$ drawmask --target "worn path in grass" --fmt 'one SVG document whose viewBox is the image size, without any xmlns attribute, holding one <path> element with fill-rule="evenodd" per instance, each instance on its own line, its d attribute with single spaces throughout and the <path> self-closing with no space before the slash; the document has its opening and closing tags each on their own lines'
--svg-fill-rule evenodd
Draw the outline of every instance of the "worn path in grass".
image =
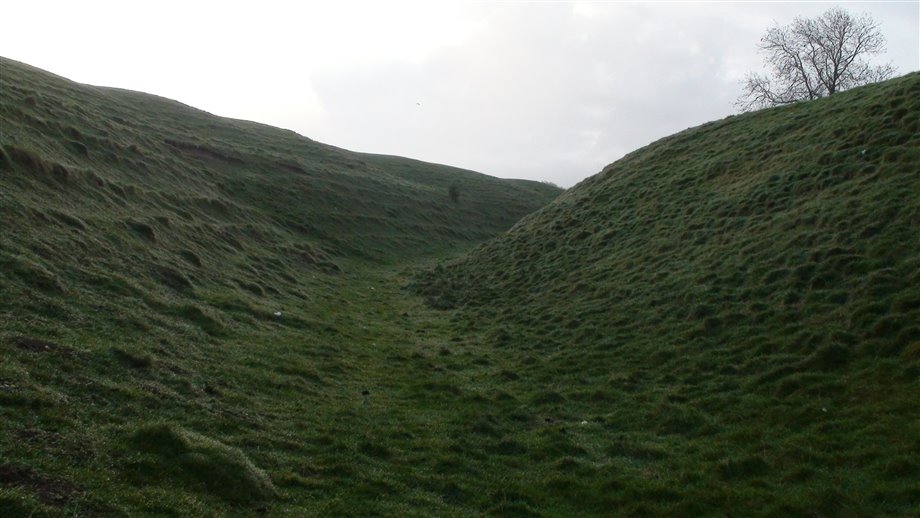
<svg viewBox="0 0 920 518">
<path fill-rule="evenodd" d="M 451 313 L 427 309 L 422 300 L 405 290 L 410 270 L 402 266 L 366 267 L 354 262 L 343 275 L 331 277 L 309 304 L 280 306 L 282 316 L 266 328 L 213 337 L 203 332 L 162 334 L 154 344 L 137 337 L 121 340 L 77 332 L 57 332 L 52 341 L 39 336 L 9 336 L 4 340 L 0 375 L 4 416 L 0 429 L 4 479 L 0 480 L 0 508 L 10 514 L 177 513 L 247 512 L 339 514 L 418 514 L 463 515 L 515 504 L 520 498 L 512 487 L 526 463 L 517 444 L 503 438 L 515 429 L 543 426 L 542 417 L 503 411 L 516 397 L 497 389 L 491 379 L 512 373 L 471 337 L 459 337 L 452 332 Z M 273 488 L 260 488 L 260 472 L 266 474 Z"/>
</svg>

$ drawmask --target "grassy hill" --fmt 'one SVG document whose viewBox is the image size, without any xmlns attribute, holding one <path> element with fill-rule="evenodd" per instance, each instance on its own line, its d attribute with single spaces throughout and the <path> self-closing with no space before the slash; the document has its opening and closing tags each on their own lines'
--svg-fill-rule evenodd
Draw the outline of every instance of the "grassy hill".
<svg viewBox="0 0 920 518">
<path fill-rule="evenodd" d="M 648 515 L 916 515 L 920 509 L 915 483 L 920 475 L 920 170 L 920 73 L 813 102 L 724 119 L 674 135 L 631 154 L 566 193 L 538 183 L 500 180 L 466 171 L 398 158 L 347 152 L 272 127 L 221 118 L 151 95 L 79 85 L 7 59 L 0 64 L 0 516 L 190 515 L 517 516 Z M 472 249 L 468 255 L 430 267 L 436 259 Z"/>
<path fill-rule="evenodd" d="M 167 99 L 134 92 L 78 84 L 17 62 L 0 59 L 0 515 L 191 512 L 210 514 L 241 505 L 250 510 L 289 493 L 282 478 L 300 491 L 287 505 L 300 510 L 311 500 L 315 511 L 335 502 L 376 498 L 342 496 L 362 488 L 373 469 L 343 458 L 367 432 L 352 419 L 352 412 L 372 412 L 361 393 L 378 384 L 376 369 L 391 369 L 373 343 L 389 343 L 410 332 L 386 292 L 402 283 L 376 272 L 399 271 L 418 261 L 464 248 L 495 235 L 560 194 L 560 189 L 536 182 L 502 180 L 465 170 L 395 157 L 353 153 L 257 123 L 220 118 Z M 322 486 L 327 498 L 314 497 Z"/>
<path fill-rule="evenodd" d="M 485 381 L 511 399 L 492 415 L 501 416 L 505 453 L 528 467 L 515 477 L 519 504 L 527 511 L 681 515 L 907 516 L 920 514 L 920 102 L 920 73 L 811 102 L 732 117 L 678 133 L 631 153 L 518 223 L 510 232 L 424 274 L 416 286 L 435 308 L 462 308 L 453 315 L 455 334 L 476 336 L 494 366 Z"/>
<path fill-rule="evenodd" d="M 536 182 L 505 181 L 464 170 L 399 158 L 354 153 L 318 143 L 289 132 L 249 122 L 219 118 L 166 99 L 140 93 L 80 85 L 10 60 L 1 60 L 0 112 L 3 122 L 0 144 L 0 216 L 4 231 L 0 238 L 1 286 L 6 296 L 0 306 L 8 322 L 49 314 L 49 324 L 75 305 L 96 297 L 94 313 L 131 313 L 129 325 L 142 328 L 158 325 L 143 316 L 172 311 L 199 314 L 198 310 L 171 308 L 171 301 L 205 301 L 200 311 L 220 321 L 221 303 L 208 299 L 244 295 L 242 305 L 272 305 L 278 297 L 306 298 L 304 275 L 342 272 L 349 260 L 361 259 L 383 263 L 407 260 L 468 245 L 494 235 L 556 196 L 559 190 Z M 22 308 L 27 299 L 34 307 Z"/>
</svg>

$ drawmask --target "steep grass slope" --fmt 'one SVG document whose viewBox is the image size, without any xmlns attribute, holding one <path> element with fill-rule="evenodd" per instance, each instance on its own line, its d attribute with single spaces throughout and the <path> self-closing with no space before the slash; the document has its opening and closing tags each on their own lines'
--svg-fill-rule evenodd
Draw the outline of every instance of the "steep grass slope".
<svg viewBox="0 0 920 518">
<path fill-rule="evenodd" d="M 466 247 L 509 228 L 517 219 L 559 195 L 559 189 L 534 182 L 501 180 L 468 171 L 394 157 L 352 153 L 267 126 L 216 117 L 169 100 L 138 93 L 81 85 L 0 57 L 0 516 L 177 514 L 224 515 L 275 512 L 280 515 L 453 512 L 427 473 L 449 454 L 432 423 L 457 409 L 429 403 L 427 387 L 446 388 L 430 351 L 443 347 L 440 321 L 401 296 L 397 271 L 425 258 Z"/>
<path fill-rule="evenodd" d="M 506 234 L 421 276 L 416 286 L 436 308 L 462 308 L 455 317 L 457 333 L 480 337 L 496 365 L 495 388 L 517 396 L 517 408 L 532 416 L 547 416 L 543 427 L 531 422 L 506 438 L 524 454 L 549 437 L 565 437 L 568 445 L 519 476 L 519 501 L 533 511 L 568 502 L 576 509 L 615 510 L 626 514 L 913 515 L 920 513 L 920 168 L 920 74 L 913 74 L 818 101 L 727 118 L 676 134 L 627 155 L 525 219 Z"/>
<path fill-rule="evenodd" d="M 140 93 L 79 85 L 5 58 L 0 61 L 0 222 L 0 288 L 5 293 L 0 310 L 8 322 L 44 316 L 52 320 L 68 313 L 62 299 L 85 302 L 92 297 L 112 315 L 122 312 L 113 306 L 131 306 L 130 326 L 146 328 L 144 314 L 177 312 L 217 329 L 210 321 L 221 320 L 221 302 L 194 308 L 167 303 L 162 299 L 195 300 L 243 290 L 249 299 L 242 306 L 267 304 L 281 296 L 304 298 L 304 273 L 339 273 L 348 260 L 397 261 L 467 245 L 494 235 L 555 196 L 559 190 L 536 182 L 510 182 L 463 170 L 399 158 L 358 154 L 317 143 L 290 132 L 248 122 L 219 118 L 172 101 Z M 448 194 L 452 185 L 457 192 L 456 201 Z"/>
</svg>

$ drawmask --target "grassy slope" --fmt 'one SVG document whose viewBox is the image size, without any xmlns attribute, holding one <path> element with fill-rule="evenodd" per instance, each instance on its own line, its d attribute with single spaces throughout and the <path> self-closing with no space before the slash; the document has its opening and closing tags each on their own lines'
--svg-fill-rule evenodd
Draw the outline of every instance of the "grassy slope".
<svg viewBox="0 0 920 518">
<path fill-rule="evenodd" d="M 473 244 L 497 233 L 558 195 L 558 189 L 533 182 L 505 181 L 462 170 L 393 157 L 352 153 L 273 128 L 214 116 L 165 99 L 138 93 L 79 85 L 16 62 L 0 59 L 0 424 L 0 514 L 183 512 L 209 513 L 262 507 L 281 513 L 445 508 L 438 492 L 421 484 L 429 467 L 416 457 L 440 458 L 438 432 L 427 425 L 442 408 L 415 409 L 432 376 L 430 351 L 442 346 L 433 333 L 440 321 L 401 296 L 397 274 L 407 264 Z M 459 200 L 450 199 L 448 187 L 457 186 Z"/>
<path fill-rule="evenodd" d="M 477 337 L 493 363 L 492 387 L 514 399 L 503 411 L 523 414 L 516 426 L 505 426 L 504 442 L 528 470 L 514 477 L 519 504 L 531 510 L 616 510 L 628 514 L 908 515 L 920 515 L 920 213 L 920 73 L 813 102 L 733 117 L 682 132 L 633 152 L 517 224 L 510 232 L 424 275 L 418 286 L 436 308 L 462 307 L 455 317 L 455 333 Z"/>
<path fill-rule="evenodd" d="M 917 75 L 814 103 L 727 119 L 676 135 L 630 155 L 458 263 L 442 266 L 423 283 L 434 305 L 465 308 L 436 312 L 402 290 L 409 266 L 492 235 L 553 196 L 554 190 L 390 157 L 347 153 L 273 128 L 216 118 L 161 98 L 76 85 L 6 60 L 0 75 L 0 294 L 0 515 L 233 513 L 390 515 L 777 514 L 917 514 L 917 354 Z M 460 204 L 449 201 L 448 185 L 460 185 Z"/>
<path fill-rule="evenodd" d="M 10 319 L 18 319 L 22 300 L 36 301 L 31 313 L 68 312 L 55 306 L 60 293 L 80 289 L 86 297 L 100 295 L 99 305 L 122 296 L 117 307 L 144 299 L 147 306 L 163 310 L 164 299 L 199 299 L 248 292 L 246 303 L 270 305 L 277 297 L 307 298 L 303 275 L 341 271 L 349 260 L 362 259 L 385 263 L 453 249 L 490 237 L 556 196 L 557 190 L 541 184 L 504 181 L 467 171 L 404 159 L 351 153 L 267 126 L 215 117 L 169 100 L 138 93 L 79 85 L 5 59 L 0 77 L 2 132 L 0 211 L 4 290 L 14 290 L 1 306 Z M 133 307 L 134 325 L 145 328 L 142 307 Z M 456 185 L 461 196 L 456 203 L 448 196 L 449 185 Z M 118 313 L 114 303 L 105 313 Z"/>
</svg>

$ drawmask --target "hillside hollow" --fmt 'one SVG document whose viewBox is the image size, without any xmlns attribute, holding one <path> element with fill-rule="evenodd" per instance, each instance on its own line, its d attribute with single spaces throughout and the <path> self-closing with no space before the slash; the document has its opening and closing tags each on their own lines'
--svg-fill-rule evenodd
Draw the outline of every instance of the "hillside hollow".
<svg viewBox="0 0 920 518">
<path fill-rule="evenodd" d="M 507 516 L 907 516 L 920 514 L 920 78 L 918 72 L 811 102 L 735 116 L 677 133 L 630 153 L 569 190 L 527 180 L 504 180 L 462 169 L 398 157 L 351 152 L 269 126 L 216 116 L 154 95 L 82 84 L 0 57 L 0 516 L 194 515 Z"/>
</svg>

